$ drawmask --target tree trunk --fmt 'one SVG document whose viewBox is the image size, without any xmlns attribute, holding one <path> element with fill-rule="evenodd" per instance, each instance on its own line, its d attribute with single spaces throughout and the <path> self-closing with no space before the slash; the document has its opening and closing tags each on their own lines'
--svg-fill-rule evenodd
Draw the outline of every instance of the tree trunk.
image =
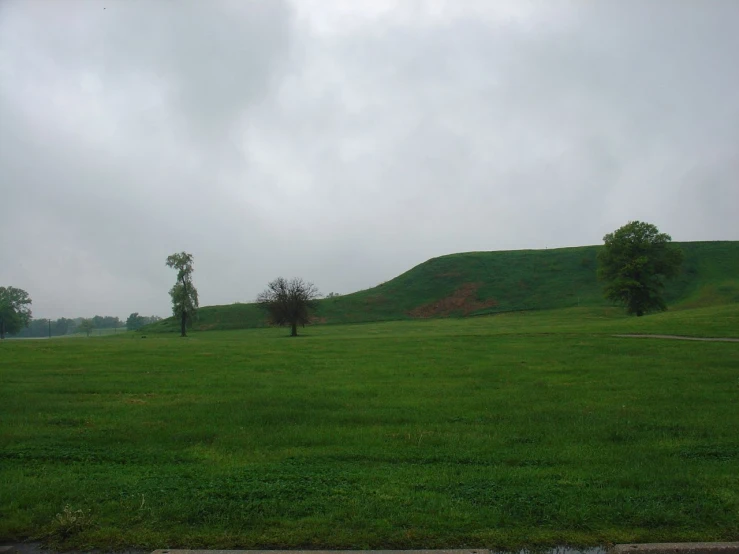
<svg viewBox="0 0 739 554">
<path fill-rule="evenodd" d="M 4 320 L 0 319 L 0 340 L 5 339 L 5 327 Z"/>
<path fill-rule="evenodd" d="M 183 306 L 183 309 L 181 323 L 181 337 L 186 337 L 186 327 L 187 313 Z M 187 287 L 187 283 L 184 278 L 182 279 L 183 289 L 185 294 L 185 298 L 184 300 L 186 306 L 187 304 L 188 294 Z"/>
<path fill-rule="evenodd" d="M 298 336 L 297 329 L 297 325 L 294 321 L 291 325 L 291 336 L 293 337 Z"/>
</svg>

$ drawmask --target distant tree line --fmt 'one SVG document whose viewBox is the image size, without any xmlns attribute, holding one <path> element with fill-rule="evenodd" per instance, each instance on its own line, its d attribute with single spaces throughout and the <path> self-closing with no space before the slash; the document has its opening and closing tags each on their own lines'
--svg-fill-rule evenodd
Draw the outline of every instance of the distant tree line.
<svg viewBox="0 0 739 554">
<path fill-rule="evenodd" d="M 50 326 L 48 319 L 31 319 L 27 327 L 22 329 L 13 336 L 28 338 L 29 337 L 44 337 L 49 336 L 49 329 L 50 327 L 52 336 L 61 336 L 73 333 L 82 318 L 78 318 L 78 320 L 65 318 L 60 318 L 56 320 L 52 320 Z"/>
<path fill-rule="evenodd" d="M 162 318 L 158 316 L 142 316 L 136 312 L 129 315 L 126 322 L 126 326 L 127 330 L 137 330 L 144 326 L 161 320 Z"/>
<path fill-rule="evenodd" d="M 162 319 L 158 316 L 142 316 L 137 313 L 132 313 L 124 323 L 118 316 L 101 316 L 97 315 L 91 318 L 61 318 L 51 321 L 47 318 L 37 319 L 30 319 L 27 327 L 21 329 L 15 333 L 8 333 L 9 336 L 23 338 L 53 337 L 83 333 L 89 335 L 96 329 L 119 329 L 125 326 L 127 330 L 136 330 L 144 326 Z"/>
<path fill-rule="evenodd" d="M 101 316 L 97 315 L 92 318 L 86 319 L 81 317 L 75 318 L 61 318 L 51 321 L 47 318 L 31 319 L 26 327 L 11 336 L 22 338 L 27 338 L 69 335 L 84 331 L 85 330 L 80 328 L 84 322 L 89 321 L 89 324 L 85 323 L 84 328 L 90 325 L 95 329 L 110 329 L 123 327 L 124 323 L 120 318 L 113 316 Z"/>
<path fill-rule="evenodd" d="M 42 319 L 31 319 L 26 327 L 11 336 L 25 338 L 56 336 L 61 336 L 84 332 L 88 334 L 93 329 L 110 329 L 126 327 L 127 330 L 136 330 L 144 326 L 162 319 L 158 316 L 142 316 L 137 313 L 133 313 L 128 318 L 125 323 L 119 318 L 115 316 L 95 316 L 91 318 L 60 318 L 56 320 Z"/>
</svg>

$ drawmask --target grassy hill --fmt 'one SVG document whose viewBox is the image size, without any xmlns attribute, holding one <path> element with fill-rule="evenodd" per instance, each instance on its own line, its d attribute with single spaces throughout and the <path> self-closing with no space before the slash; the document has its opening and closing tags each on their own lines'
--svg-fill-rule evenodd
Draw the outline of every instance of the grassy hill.
<svg viewBox="0 0 739 554">
<path fill-rule="evenodd" d="M 317 323 L 352 323 L 390 320 L 472 316 L 514 311 L 580 307 L 606 306 L 596 274 L 598 245 L 558 249 L 459 253 L 431 259 L 374 288 L 320 301 L 316 315 Z M 739 302 L 739 241 L 677 243 L 686 255 L 681 275 L 667 285 L 666 298 L 671 309 L 691 308 Z M 265 326 L 265 315 L 254 303 L 202 307 L 194 329 L 199 330 L 234 329 Z M 144 332 L 178 331 L 177 323 L 170 318 L 147 327 Z"/>
</svg>

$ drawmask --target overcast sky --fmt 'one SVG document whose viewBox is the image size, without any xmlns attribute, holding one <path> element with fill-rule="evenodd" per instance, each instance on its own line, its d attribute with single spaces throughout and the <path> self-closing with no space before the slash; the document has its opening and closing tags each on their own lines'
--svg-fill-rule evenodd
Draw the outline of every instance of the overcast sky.
<svg viewBox="0 0 739 554">
<path fill-rule="evenodd" d="M 195 255 L 195 280 L 203 306 L 253 300 L 272 278 L 300 276 L 315 283 L 322 292 L 346 293 L 374 286 L 434 256 L 463 251 L 559 247 L 602 243 L 603 235 L 633 219 L 650 221 L 679 241 L 739 240 L 739 2 L 735 0 L 538 0 L 293 0 L 86 0 L 0 0 L 0 283 L 28 290 L 36 317 L 170 314 L 168 291 L 177 276 L 165 264 L 166 255 L 184 250 Z"/>
</svg>

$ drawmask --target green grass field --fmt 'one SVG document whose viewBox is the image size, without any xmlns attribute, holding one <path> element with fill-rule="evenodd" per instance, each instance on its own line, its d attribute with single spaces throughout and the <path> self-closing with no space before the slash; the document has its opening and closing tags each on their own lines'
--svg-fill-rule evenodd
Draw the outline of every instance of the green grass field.
<svg viewBox="0 0 739 554">
<path fill-rule="evenodd" d="M 615 338 L 613 333 L 663 333 L 739 337 L 739 303 L 671 312 L 636 319 L 609 308 L 579 308 L 467 318 L 306 327 L 303 337 L 288 339 L 283 328 L 195 333 L 185 339 L 165 334 L 0 343 L 0 539 L 10 540 L 33 537 L 59 547 L 351 548 L 516 547 L 694 540 L 739 540 L 739 344 Z"/>
</svg>

